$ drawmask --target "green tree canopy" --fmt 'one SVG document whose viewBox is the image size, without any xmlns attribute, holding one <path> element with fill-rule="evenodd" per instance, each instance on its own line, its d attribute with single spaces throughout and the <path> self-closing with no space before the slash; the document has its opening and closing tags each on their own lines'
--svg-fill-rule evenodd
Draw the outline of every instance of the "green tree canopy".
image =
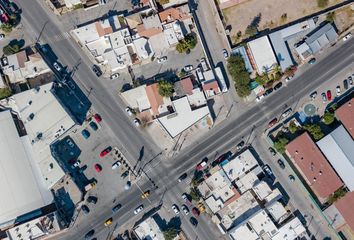
<svg viewBox="0 0 354 240">
<path fill-rule="evenodd" d="M 0 99 L 6 98 L 10 96 L 11 96 L 12 92 L 11 92 L 10 88 L 1 88 L 0 91 Z"/>
<path fill-rule="evenodd" d="M 184 39 L 180 40 L 178 44 L 176 45 L 176 49 L 179 53 L 183 53 L 194 48 L 196 48 L 195 47 L 197 43 L 197 39 L 195 34 L 188 34 Z"/>
<path fill-rule="evenodd" d="M 288 128 L 290 132 L 290 133 L 294 134 L 298 129 L 298 128 L 294 121 L 291 121 Z"/>
<path fill-rule="evenodd" d="M 179 231 L 175 228 L 171 227 L 169 228 L 164 231 L 163 232 L 163 233 L 165 240 L 172 240 L 177 236 L 178 232 Z"/>
<path fill-rule="evenodd" d="M 167 97 L 171 97 L 173 93 L 173 84 L 165 80 L 161 80 L 163 81 L 159 81 L 158 86 L 159 94 L 162 96 Z"/>
<path fill-rule="evenodd" d="M 237 94 L 241 97 L 245 97 L 249 95 L 251 91 L 249 84 L 250 82 L 250 78 L 249 74 L 246 69 L 245 64 L 241 55 L 231 55 L 228 59 L 227 68 L 235 84 L 234 83 L 236 90 Z"/>
<path fill-rule="evenodd" d="M 191 196 L 192 200 L 197 201 L 201 200 L 200 199 L 200 196 L 198 191 L 196 187 L 192 187 L 190 190 L 190 194 L 189 195 Z"/>
<path fill-rule="evenodd" d="M 274 147 L 279 153 L 283 154 L 285 152 L 285 148 L 287 144 L 289 141 L 288 139 L 284 137 L 281 137 L 277 139 L 274 143 Z"/>
<path fill-rule="evenodd" d="M 317 124 L 306 124 L 304 127 L 304 129 L 308 131 L 311 136 L 316 140 L 317 140 L 321 139 L 324 135 L 324 134 L 321 129 L 319 125 Z"/>
<path fill-rule="evenodd" d="M 12 31 L 12 25 L 8 23 L 3 23 L 0 28 L 2 28 L 0 29 L 6 33 L 8 33 Z"/>
<path fill-rule="evenodd" d="M 3 54 L 5 55 L 9 55 L 14 54 L 20 51 L 20 46 L 16 44 L 13 45 L 9 44 L 3 47 Z"/>
<path fill-rule="evenodd" d="M 334 113 L 328 112 L 327 112 L 323 115 L 322 120 L 326 125 L 329 125 L 333 123 L 335 119 Z"/>
</svg>

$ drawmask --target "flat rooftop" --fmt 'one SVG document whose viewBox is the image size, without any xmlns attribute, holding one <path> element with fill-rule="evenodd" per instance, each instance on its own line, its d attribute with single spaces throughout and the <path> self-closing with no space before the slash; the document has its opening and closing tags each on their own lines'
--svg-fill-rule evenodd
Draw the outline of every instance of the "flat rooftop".
<svg viewBox="0 0 354 240">
<path fill-rule="evenodd" d="M 152 217 L 149 218 L 139 224 L 134 230 L 134 231 L 137 236 L 139 240 L 165 240 L 164 236 L 162 232 L 159 227 L 155 221 Z"/>
<path fill-rule="evenodd" d="M 278 63 L 277 62 L 276 58 L 269 40 L 267 35 L 262 37 L 258 38 L 247 43 L 252 54 L 254 60 L 257 67 L 257 71 L 259 74 L 263 74 L 264 70 L 266 72 L 273 68 L 274 64 Z"/>
<path fill-rule="evenodd" d="M 354 114 L 354 105 L 353 98 L 347 102 L 337 109 L 335 113 L 337 117 L 342 123 L 353 139 L 354 139 L 354 120 L 353 122 Z"/>
<path fill-rule="evenodd" d="M 47 205 L 54 200 L 50 191 L 47 187 L 42 178 L 38 166 L 34 160 L 30 142 L 26 136 L 21 138 L 19 136 L 11 114 L 9 110 L 6 111 L 0 112 L 0 150 L 1 154 L 0 163 L 0 184 L 2 188 L 2 192 L 0 200 L 0 225 L 6 222 L 13 221 L 19 216 Z"/>
</svg>

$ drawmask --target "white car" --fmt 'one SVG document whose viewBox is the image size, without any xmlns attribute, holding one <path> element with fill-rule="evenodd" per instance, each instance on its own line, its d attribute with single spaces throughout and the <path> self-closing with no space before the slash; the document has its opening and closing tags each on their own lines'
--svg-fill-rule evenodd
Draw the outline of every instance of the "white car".
<svg viewBox="0 0 354 240">
<path fill-rule="evenodd" d="M 347 41 L 350 37 L 351 39 L 352 34 L 350 33 L 347 34 L 347 35 L 343 37 L 343 41 Z"/>
<path fill-rule="evenodd" d="M 186 205 L 182 205 L 182 207 L 181 207 L 183 211 L 185 214 L 186 215 L 190 214 L 189 213 L 189 210 L 187 206 Z"/>
<path fill-rule="evenodd" d="M 57 62 L 54 62 L 53 65 L 54 67 L 58 72 L 61 71 L 61 68 Z"/>
<path fill-rule="evenodd" d="M 226 49 L 223 49 L 222 52 L 225 60 L 226 59 L 230 56 L 229 55 Z"/>
<path fill-rule="evenodd" d="M 127 106 L 125 110 L 129 116 L 132 116 L 132 112 L 130 108 L 128 107 Z"/>
<path fill-rule="evenodd" d="M 341 89 L 340 86 L 337 86 L 336 89 L 336 94 L 338 97 L 341 93 Z"/>
<path fill-rule="evenodd" d="M 316 91 L 310 94 L 310 96 L 311 100 L 315 100 L 315 99 L 317 95 L 317 91 Z"/>
<path fill-rule="evenodd" d="M 290 81 L 293 77 L 291 76 L 289 76 L 285 78 L 286 82 Z"/>
<path fill-rule="evenodd" d="M 114 73 L 116 74 L 112 74 L 110 77 L 111 80 L 113 80 L 119 77 L 120 76 L 119 73 Z"/>
<path fill-rule="evenodd" d="M 5 35 L 4 34 L 0 34 L 0 40 L 4 39 L 5 37 Z"/>
<path fill-rule="evenodd" d="M 263 171 L 270 177 L 273 177 L 274 176 L 272 171 L 268 165 L 266 165 L 263 167 Z"/>
<path fill-rule="evenodd" d="M 182 69 L 186 72 L 190 72 L 189 71 L 193 70 L 193 66 L 191 65 L 187 65 Z"/>
<path fill-rule="evenodd" d="M 134 210 L 134 214 L 136 215 L 141 212 L 144 208 L 144 207 L 145 206 L 141 205 Z"/>
<path fill-rule="evenodd" d="M 164 57 L 158 58 L 157 62 L 159 63 L 163 63 L 167 61 L 167 56 L 162 56 Z"/>
<path fill-rule="evenodd" d="M 112 164 L 112 168 L 113 170 L 119 168 L 117 167 L 121 166 L 121 162 L 120 161 L 116 161 L 116 162 Z"/>
<path fill-rule="evenodd" d="M 140 126 L 140 122 L 139 119 L 135 118 L 133 121 L 133 122 L 138 128 Z"/>
<path fill-rule="evenodd" d="M 185 201 L 189 201 L 188 198 L 187 194 L 185 193 L 182 194 L 182 199 Z"/>
<path fill-rule="evenodd" d="M 284 118 L 288 117 L 292 112 L 292 109 L 290 108 L 288 109 L 282 113 L 281 117 Z"/>
<path fill-rule="evenodd" d="M 256 97 L 256 102 L 260 102 L 264 97 L 264 95 L 261 95 Z"/>
<path fill-rule="evenodd" d="M 172 207 L 173 210 L 176 215 L 178 215 L 180 212 L 177 206 L 178 205 L 173 204 Z"/>
</svg>

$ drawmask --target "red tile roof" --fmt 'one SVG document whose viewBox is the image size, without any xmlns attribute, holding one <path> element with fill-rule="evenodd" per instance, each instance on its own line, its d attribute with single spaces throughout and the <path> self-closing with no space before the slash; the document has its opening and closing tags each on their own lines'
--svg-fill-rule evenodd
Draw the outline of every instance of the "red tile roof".
<svg viewBox="0 0 354 240">
<path fill-rule="evenodd" d="M 324 200 L 344 184 L 342 182 L 330 165 L 327 160 L 316 145 L 311 138 L 308 133 L 305 132 L 287 145 L 286 147 L 287 153 L 291 158 L 295 165 L 301 173 L 304 178 L 307 182 L 318 198 L 322 198 Z"/>
<path fill-rule="evenodd" d="M 204 91 L 212 90 L 216 94 L 220 93 L 220 89 L 218 84 L 216 80 L 209 82 L 205 84 L 202 86 Z"/>
<path fill-rule="evenodd" d="M 146 29 L 143 24 L 140 24 L 136 26 L 136 29 L 140 37 L 148 37 L 148 38 L 155 35 L 162 33 L 162 29 L 160 28 L 152 28 Z"/>
<path fill-rule="evenodd" d="M 188 13 L 184 12 L 182 8 L 170 8 L 158 13 L 160 14 L 159 15 L 161 22 L 168 22 L 166 23 L 172 22 L 176 20 L 183 20 L 191 17 Z"/>
<path fill-rule="evenodd" d="M 336 111 L 336 115 L 342 123 L 346 129 L 352 137 L 354 140 L 354 105 L 353 98 L 347 102 L 339 108 Z"/>
<path fill-rule="evenodd" d="M 163 97 L 159 94 L 158 89 L 158 85 L 159 84 L 156 83 L 146 86 L 146 93 L 150 103 L 152 111 L 154 116 L 159 115 L 159 111 L 158 110 L 159 106 L 163 105 Z"/>
<path fill-rule="evenodd" d="M 343 217 L 354 233 L 354 216 L 353 212 L 354 204 L 354 192 L 348 192 L 345 196 L 341 198 L 337 201 L 334 204 L 337 209 Z"/>
</svg>

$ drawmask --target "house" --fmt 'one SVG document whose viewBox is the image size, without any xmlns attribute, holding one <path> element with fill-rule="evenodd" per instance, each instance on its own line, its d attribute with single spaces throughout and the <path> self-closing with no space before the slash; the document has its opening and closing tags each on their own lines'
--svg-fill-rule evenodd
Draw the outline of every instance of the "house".
<svg viewBox="0 0 354 240">
<path fill-rule="evenodd" d="M 338 189 L 343 186 L 343 183 L 327 160 L 313 141 L 310 136 L 307 132 L 306 132 L 287 144 L 286 149 L 286 153 L 289 157 L 295 166 L 297 170 L 304 179 L 315 195 L 321 203 L 325 203 L 328 197 L 332 194 Z"/>
<path fill-rule="evenodd" d="M 336 117 L 340 120 L 347 131 L 351 136 L 352 139 L 354 139 L 354 120 L 353 122 L 354 114 L 354 105 L 353 98 L 350 99 L 350 100 L 337 109 L 335 113 Z"/>
</svg>

